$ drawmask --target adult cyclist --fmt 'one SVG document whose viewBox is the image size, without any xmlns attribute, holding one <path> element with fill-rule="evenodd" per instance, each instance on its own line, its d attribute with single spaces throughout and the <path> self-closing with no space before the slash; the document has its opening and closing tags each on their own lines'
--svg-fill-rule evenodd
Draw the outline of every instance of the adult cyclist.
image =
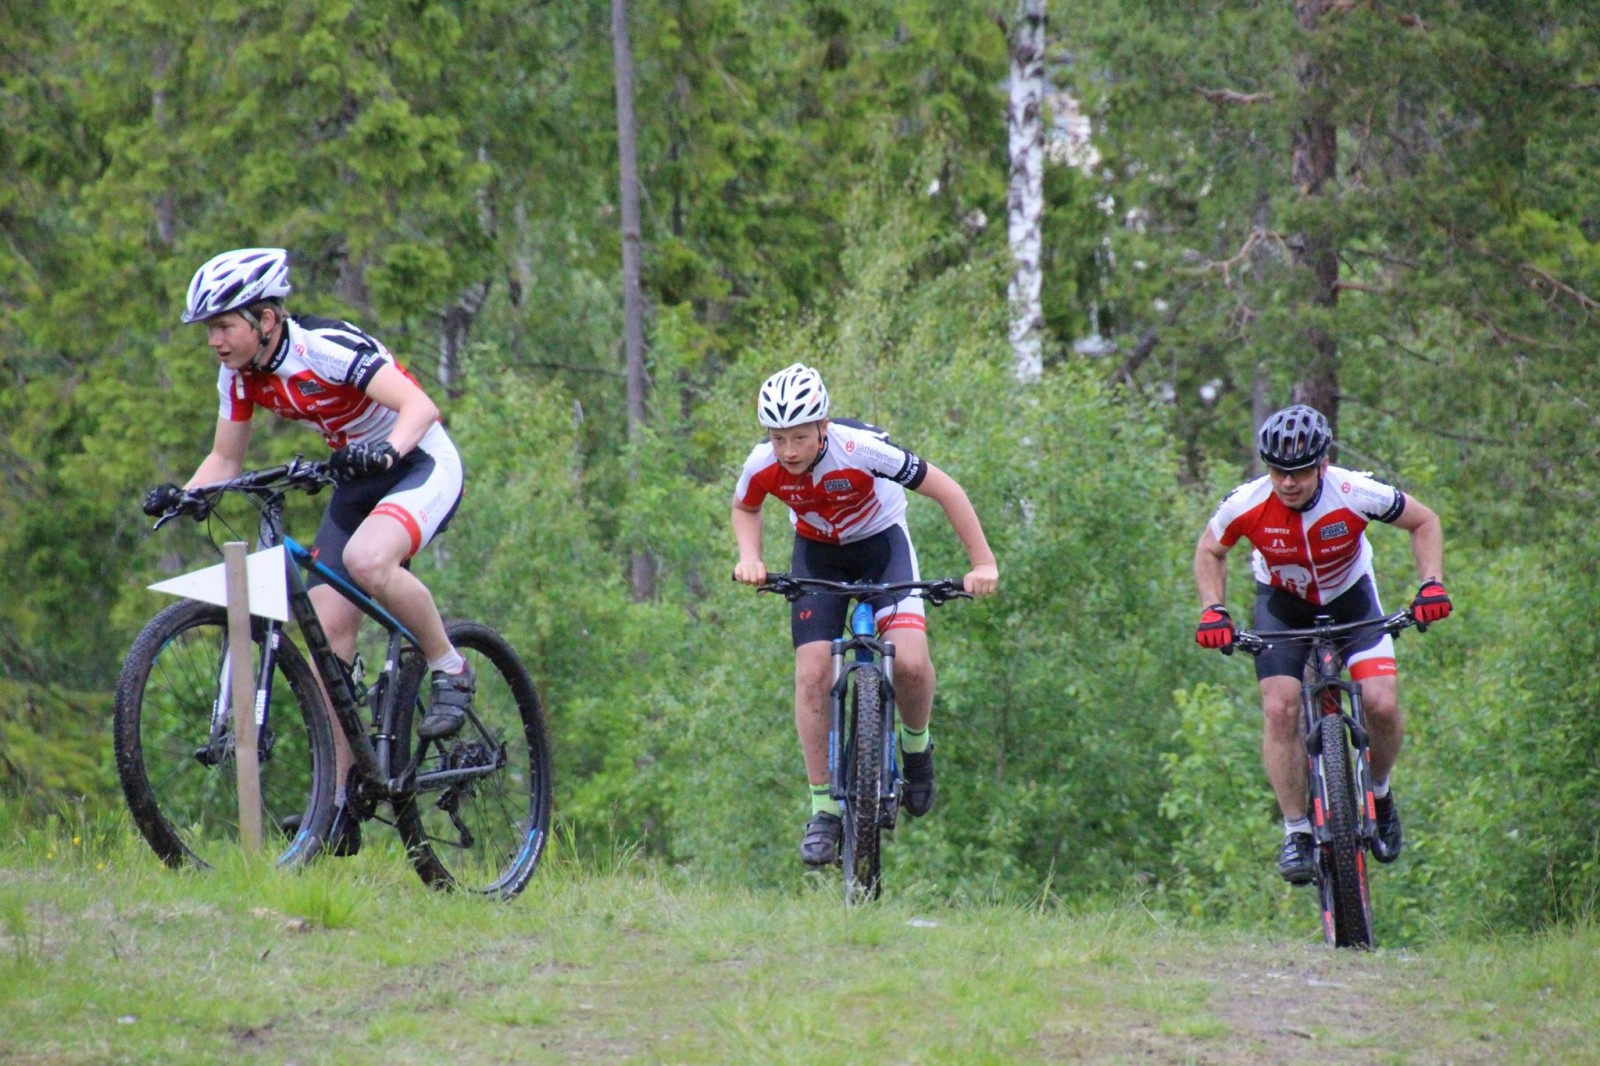
<svg viewBox="0 0 1600 1066">
<path fill-rule="evenodd" d="M 155 517 L 180 507 L 201 518 L 206 504 L 188 495 L 185 489 L 235 477 L 242 471 L 256 408 L 264 408 L 283 418 L 311 423 L 333 450 L 329 465 L 337 481 L 317 533 L 313 550 L 319 560 L 369 593 L 417 636 L 432 671 L 430 708 L 417 730 L 423 738 L 446 738 L 462 728 L 476 686 L 472 669 L 449 640 L 430 591 L 407 569 L 408 560 L 447 526 L 463 495 L 463 464 L 432 400 L 381 343 L 348 322 L 286 313 L 285 300 L 291 290 L 287 251 L 276 248 L 247 248 L 220 253 L 200 267 L 190 283 L 182 323 L 204 323 L 207 341 L 218 360 L 219 413 L 212 448 L 185 486 L 166 484 L 148 490 L 142 510 Z M 315 573 L 308 580 L 310 597 L 333 651 L 350 662 L 363 615 Z M 335 721 L 337 808 L 331 837 L 334 854 L 354 854 L 360 847 L 359 820 L 345 816 L 345 780 L 353 755 Z"/>
<path fill-rule="evenodd" d="M 1242 537 L 1251 543 L 1256 592 L 1254 624 L 1259 629 L 1307 628 L 1322 614 L 1340 623 L 1383 617 L 1364 528 L 1374 520 L 1408 531 L 1421 584 L 1411 606 L 1417 620 L 1428 624 L 1449 616 L 1452 604 L 1442 582 L 1443 536 L 1438 514 L 1396 488 L 1363 474 L 1330 465 L 1331 430 L 1324 415 L 1300 403 L 1275 412 L 1259 429 L 1256 445 L 1269 473 L 1232 491 L 1222 502 L 1198 541 L 1193 568 L 1203 609 L 1195 638 L 1202 647 L 1225 650 L 1233 644 L 1234 628 L 1224 602 L 1228 552 Z M 1283 816 L 1284 836 L 1278 860 L 1280 874 L 1291 884 L 1310 884 L 1314 875 L 1314 849 L 1306 803 L 1306 761 L 1301 733 L 1300 690 L 1304 650 L 1289 644 L 1269 648 L 1255 663 L 1264 712 L 1263 759 Z M 1391 863 L 1399 856 L 1403 842 L 1401 820 L 1389 780 L 1404 737 L 1392 637 L 1381 633 L 1356 633 L 1340 646 L 1352 679 L 1361 683 L 1368 728 L 1377 825 L 1373 853 L 1378 862 Z"/>
<path fill-rule="evenodd" d="M 732 506 L 732 523 L 739 555 L 734 577 L 755 586 L 768 578 L 761 551 L 761 506 L 769 494 L 788 506 L 795 532 L 790 569 L 793 575 L 833 580 L 887 583 L 920 580 L 917 559 L 906 522 L 906 488 L 938 501 L 967 553 L 971 568 L 962 581 L 966 591 L 980 597 L 994 592 L 999 572 L 974 508 L 962 487 L 946 473 L 890 440 L 884 431 L 858 421 L 829 418 L 829 396 L 817 370 L 796 363 L 771 376 L 760 388 L 756 413 L 769 438 L 751 451 L 739 476 Z M 795 650 L 795 720 L 810 788 L 811 817 L 802 835 L 801 860 L 819 867 L 837 861 L 842 830 L 840 805 L 829 796 L 828 744 L 832 641 L 843 629 L 848 605 L 842 596 L 807 594 L 791 604 L 791 634 Z M 907 814 L 920 817 L 933 808 L 936 778 L 929 727 L 935 683 L 921 598 L 886 595 L 872 601 L 881 635 L 894 634 L 895 678 Z"/>
</svg>

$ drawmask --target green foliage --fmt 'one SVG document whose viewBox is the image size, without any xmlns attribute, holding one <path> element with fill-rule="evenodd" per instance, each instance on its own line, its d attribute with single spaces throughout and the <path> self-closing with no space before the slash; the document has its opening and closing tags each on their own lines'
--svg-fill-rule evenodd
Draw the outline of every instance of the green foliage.
<svg viewBox="0 0 1600 1066">
<path fill-rule="evenodd" d="M 13 679 L 0 674 L 0 805 L 14 805 L 19 814 L 38 818 L 61 813 L 86 796 L 109 797 L 115 782 L 109 759 L 110 698 L 104 693 L 76 693 L 51 684 Z"/>
</svg>

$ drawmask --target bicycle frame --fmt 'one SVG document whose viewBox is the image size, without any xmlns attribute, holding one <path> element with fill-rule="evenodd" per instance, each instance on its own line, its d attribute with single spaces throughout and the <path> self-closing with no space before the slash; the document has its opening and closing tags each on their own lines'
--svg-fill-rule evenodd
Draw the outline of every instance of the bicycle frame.
<svg viewBox="0 0 1600 1066">
<path fill-rule="evenodd" d="M 283 546 L 290 613 L 305 637 L 306 647 L 340 727 L 349 742 L 358 775 L 351 779 L 374 787 L 380 800 L 416 791 L 445 787 L 452 781 L 480 775 L 485 770 L 475 767 L 431 772 L 419 778 L 415 775 L 425 746 L 418 746 L 405 768 L 393 766 L 398 730 L 399 664 L 408 647 L 420 653 L 420 643 L 408 628 L 356 585 L 315 558 L 314 553 L 283 532 L 283 489 L 255 490 L 261 513 L 257 541 L 258 550 Z M 369 687 L 358 693 L 352 670 L 334 653 L 312 603 L 302 572 L 313 572 L 388 633 L 385 662 L 374 683 L 371 730 L 362 720 L 361 703 L 373 692 Z M 268 618 L 256 683 L 255 719 L 265 738 L 270 722 L 270 682 L 284 623 Z M 228 662 L 224 656 L 212 726 L 212 746 L 228 733 L 229 715 L 225 697 L 231 691 Z M 295 474 L 297 467 L 293 465 L 265 474 Z M 498 769 L 506 755 L 498 751 L 494 768 Z"/>
<path fill-rule="evenodd" d="M 1350 745 L 1356 756 L 1352 761 L 1355 795 L 1359 798 L 1357 836 L 1368 847 L 1376 834 L 1376 815 L 1372 787 L 1368 738 L 1362 705 L 1360 683 L 1343 677 L 1343 662 L 1332 637 L 1320 632 L 1309 641 L 1307 674 L 1301 688 L 1304 739 L 1308 758 L 1308 796 L 1315 837 L 1320 845 L 1326 843 L 1331 835 L 1326 820 L 1328 786 L 1317 740 L 1317 719 L 1330 716 L 1342 719 Z M 1331 619 L 1319 615 L 1313 627 L 1321 631 L 1332 627 Z M 1348 711 L 1341 704 L 1339 693 L 1344 693 Z"/>
<path fill-rule="evenodd" d="M 882 716 L 885 724 L 879 778 L 879 797 L 885 804 L 882 826 L 892 828 L 896 820 L 898 797 L 897 739 L 893 725 L 895 718 L 895 702 L 893 682 L 894 647 L 892 642 L 876 638 L 875 612 L 869 603 L 856 603 L 851 614 L 851 637 L 836 637 L 832 643 L 833 683 L 830 693 L 830 724 L 828 758 L 830 773 L 830 795 L 836 802 L 848 800 L 847 766 L 842 756 L 844 739 L 854 734 L 854 723 L 849 721 L 847 694 L 850 676 L 864 665 L 878 664 L 883 682 Z"/>
</svg>

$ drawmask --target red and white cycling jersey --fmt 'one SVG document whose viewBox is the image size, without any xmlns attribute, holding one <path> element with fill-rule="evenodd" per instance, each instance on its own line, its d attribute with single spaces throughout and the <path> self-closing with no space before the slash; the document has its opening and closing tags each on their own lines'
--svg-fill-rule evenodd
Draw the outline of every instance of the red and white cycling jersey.
<svg viewBox="0 0 1600 1066">
<path fill-rule="evenodd" d="M 349 323 L 309 316 L 290 316 L 278 348 L 264 368 L 235 371 L 222 366 L 219 376 L 220 418 L 231 421 L 249 421 L 256 406 L 264 407 L 287 419 L 310 422 L 321 432 L 330 447 L 336 449 L 351 443 L 386 440 L 398 417 L 398 412 L 368 397 L 365 389 L 383 365 L 393 365 L 410 377 L 381 343 Z"/>
<path fill-rule="evenodd" d="M 773 445 L 767 441 L 754 448 L 746 460 L 736 488 L 735 502 L 750 509 L 758 509 L 767 495 L 773 495 L 791 509 L 791 519 L 799 536 L 827 543 L 853 543 L 902 522 L 906 509 L 905 488 L 916 489 L 926 476 L 927 464 L 913 453 L 894 444 L 882 430 L 854 420 L 838 419 L 829 422 L 821 453 L 810 471 L 796 475 L 786 472 L 777 461 Z"/>
<path fill-rule="evenodd" d="M 1329 465 L 1314 500 L 1302 510 L 1292 510 L 1274 495 L 1267 475 L 1239 487 L 1223 500 L 1207 529 L 1227 548 L 1243 537 L 1253 545 L 1252 568 L 1256 579 L 1319 605 L 1330 602 L 1371 572 L 1372 550 L 1363 532 L 1370 521 L 1394 522 L 1405 509 L 1406 499 L 1401 491 L 1368 475 Z"/>
</svg>

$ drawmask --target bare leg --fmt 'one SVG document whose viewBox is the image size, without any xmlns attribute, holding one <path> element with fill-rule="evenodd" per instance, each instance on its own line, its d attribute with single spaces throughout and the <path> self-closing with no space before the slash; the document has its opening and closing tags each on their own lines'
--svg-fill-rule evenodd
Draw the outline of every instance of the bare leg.
<svg viewBox="0 0 1600 1066">
<path fill-rule="evenodd" d="M 1368 730 L 1371 767 L 1374 780 L 1380 782 L 1388 779 L 1402 746 L 1404 729 L 1402 716 L 1398 703 L 1396 678 L 1390 674 L 1366 678 L 1360 682 L 1363 708 Z"/>
<path fill-rule="evenodd" d="M 827 757 L 830 716 L 829 699 L 832 659 L 830 641 L 815 641 L 803 644 L 796 649 L 795 692 L 795 721 L 809 782 L 814 785 L 827 784 L 830 779 Z"/>
<path fill-rule="evenodd" d="M 1300 681 L 1294 677 L 1276 676 L 1260 680 L 1264 717 L 1263 758 L 1267 774 L 1277 797 L 1284 819 L 1291 822 L 1306 816 L 1306 757 L 1301 731 Z"/>
</svg>

